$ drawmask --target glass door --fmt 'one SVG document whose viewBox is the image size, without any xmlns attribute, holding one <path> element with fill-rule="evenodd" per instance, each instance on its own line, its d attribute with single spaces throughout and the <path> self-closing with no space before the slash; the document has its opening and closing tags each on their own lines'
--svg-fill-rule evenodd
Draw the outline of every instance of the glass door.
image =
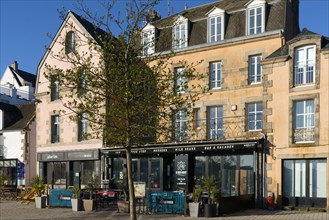
<svg viewBox="0 0 329 220">
<path fill-rule="evenodd" d="M 326 183 L 327 179 L 326 170 L 326 159 L 320 159 L 316 160 L 283 160 L 283 205 L 285 206 L 292 205 L 296 206 L 319 207 L 326 207 L 326 200 L 327 188 Z"/>
</svg>

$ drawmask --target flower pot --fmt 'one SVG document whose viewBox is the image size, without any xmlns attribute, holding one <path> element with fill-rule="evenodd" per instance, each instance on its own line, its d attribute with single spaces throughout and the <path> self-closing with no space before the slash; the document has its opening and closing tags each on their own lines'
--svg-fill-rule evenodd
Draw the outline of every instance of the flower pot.
<svg viewBox="0 0 329 220">
<path fill-rule="evenodd" d="M 117 204 L 119 212 L 128 213 L 129 213 L 130 208 L 129 204 L 131 204 L 127 201 L 118 201 Z"/>
<path fill-rule="evenodd" d="M 71 199 L 72 209 L 74 211 L 81 211 L 83 210 L 83 206 L 82 201 L 81 199 Z"/>
<path fill-rule="evenodd" d="M 36 208 L 46 208 L 46 205 L 47 197 L 43 196 L 39 197 L 35 197 L 35 200 Z"/>
<path fill-rule="evenodd" d="M 194 202 L 190 202 L 189 205 L 190 218 L 191 217 L 198 217 L 199 215 L 199 203 Z"/>
<path fill-rule="evenodd" d="M 215 217 L 216 215 L 216 206 L 217 208 L 216 204 L 206 204 L 205 203 L 204 208 L 205 217 Z"/>
<path fill-rule="evenodd" d="M 83 203 L 83 210 L 86 211 L 93 211 L 95 208 L 94 204 L 94 200 L 85 200 L 84 198 Z"/>
</svg>

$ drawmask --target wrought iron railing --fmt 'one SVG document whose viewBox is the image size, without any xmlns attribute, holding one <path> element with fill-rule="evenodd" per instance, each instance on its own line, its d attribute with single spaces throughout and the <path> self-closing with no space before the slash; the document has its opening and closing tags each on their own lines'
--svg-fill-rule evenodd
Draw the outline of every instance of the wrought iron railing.
<svg viewBox="0 0 329 220">
<path fill-rule="evenodd" d="M 177 138 L 177 132 L 175 135 L 176 141 L 201 140 L 232 140 L 243 139 L 260 138 L 260 133 L 262 130 L 253 131 L 249 131 L 247 124 L 248 123 L 247 116 L 236 116 L 232 117 L 225 117 L 219 122 L 215 125 L 210 125 L 207 120 L 200 120 L 200 127 L 196 128 L 195 129 L 193 125 L 197 123 L 193 122 L 192 121 L 188 127 L 189 131 L 182 131 L 181 134 L 185 137 L 181 139 Z"/>
<path fill-rule="evenodd" d="M 299 129 L 294 129 L 294 141 L 295 143 L 306 142 L 313 142 L 314 140 L 315 129 L 313 128 L 297 128 Z"/>
</svg>

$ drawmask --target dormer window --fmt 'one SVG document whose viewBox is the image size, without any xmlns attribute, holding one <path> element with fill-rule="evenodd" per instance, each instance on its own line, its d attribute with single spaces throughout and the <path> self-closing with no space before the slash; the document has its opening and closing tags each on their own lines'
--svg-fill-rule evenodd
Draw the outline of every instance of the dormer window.
<svg viewBox="0 0 329 220">
<path fill-rule="evenodd" d="M 67 33 L 65 40 L 65 53 L 68 54 L 75 51 L 75 47 L 76 41 L 75 36 L 75 32 L 71 31 Z"/>
<path fill-rule="evenodd" d="M 307 45 L 309 46 L 300 47 L 295 49 L 294 60 L 294 82 L 295 86 L 310 84 L 316 83 L 315 82 L 315 52 L 316 50 L 314 45 Z"/>
<path fill-rule="evenodd" d="M 173 49 L 177 49 L 184 48 L 188 46 L 188 19 L 185 18 L 181 16 L 176 21 L 173 28 Z"/>
<path fill-rule="evenodd" d="M 149 24 L 143 28 L 142 33 L 141 40 L 142 38 L 142 52 L 144 56 L 152 54 L 155 52 L 155 28 L 153 25 L 149 25 Z"/>
<path fill-rule="evenodd" d="M 247 13 L 247 35 L 252 35 L 262 33 L 265 31 L 265 5 L 266 1 L 262 0 L 254 0 L 249 6 L 248 4 Z"/>
<path fill-rule="evenodd" d="M 224 39 L 224 30 L 225 18 L 224 13 L 226 12 L 218 8 L 213 9 L 208 15 L 208 42 L 215 42 L 220 41 Z"/>
</svg>

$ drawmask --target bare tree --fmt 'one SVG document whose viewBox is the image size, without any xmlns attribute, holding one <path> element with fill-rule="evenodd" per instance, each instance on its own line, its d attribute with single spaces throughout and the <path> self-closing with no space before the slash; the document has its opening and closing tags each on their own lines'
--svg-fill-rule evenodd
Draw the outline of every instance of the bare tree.
<svg viewBox="0 0 329 220">
<path fill-rule="evenodd" d="M 76 47 L 88 45 L 89 51 L 81 51 L 77 49 L 68 54 L 64 50 L 67 40 L 63 39 L 63 50 L 51 56 L 62 62 L 68 63 L 70 68 L 64 69 L 51 65 L 47 65 L 46 77 L 50 80 L 55 80 L 59 83 L 61 92 L 60 98 L 65 106 L 72 112 L 71 119 L 76 120 L 83 118 L 88 120 L 92 131 L 85 135 L 89 138 L 103 138 L 104 147 L 109 148 L 117 146 L 124 147 L 126 151 L 127 171 L 131 219 L 136 219 L 135 200 L 132 173 L 132 156 L 131 151 L 132 147 L 138 147 L 149 142 L 160 142 L 173 140 L 173 119 L 177 111 L 183 110 L 190 114 L 194 104 L 208 89 L 203 81 L 208 77 L 206 73 L 197 73 L 195 67 L 201 63 L 189 63 L 185 60 L 180 61 L 183 70 L 177 75 L 171 67 L 174 52 L 159 53 L 151 55 L 143 55 L 142 51 L 149 45 L 141 44 L 141 31 L 145 24 L 145 19 L 159 2 L 158 0 L 132 0 L 126 4 L 125 16 L 122 20 L 120 14 L 114 15 L 113 10 L 116 2 L 99 1 L 106 14 L 100 16 L 94 13 L 81 1 L 77 2 L 76 7 L 84 16 L 84 21 L 89 20 L 92 24 L 96 34 L 84 41 L 81 37 Z M 120 31 L 116 36 L 111 32 L 115 29 Z M 84 33 L 79 33 L 77 28 L 77 33 L 86 36 Z M 178 81 L 177 76 L 184 80 Z M 153 38 L 153 43 L 158 40 Z M 76 28 L 73 24 L 71 28 Z"/>
</svg>

